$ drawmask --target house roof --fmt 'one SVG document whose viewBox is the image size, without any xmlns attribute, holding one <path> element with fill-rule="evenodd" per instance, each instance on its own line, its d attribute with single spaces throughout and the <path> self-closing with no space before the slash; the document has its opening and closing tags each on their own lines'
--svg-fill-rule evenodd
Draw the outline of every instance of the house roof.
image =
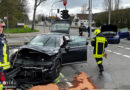
<svg viewBox="0 0 130 90">
<path fill-rule="evenodd" d="M 88 14 L 77 14 L 77 17 L 81 20 L 88 20 L 89 16 Z"/>
</svg>

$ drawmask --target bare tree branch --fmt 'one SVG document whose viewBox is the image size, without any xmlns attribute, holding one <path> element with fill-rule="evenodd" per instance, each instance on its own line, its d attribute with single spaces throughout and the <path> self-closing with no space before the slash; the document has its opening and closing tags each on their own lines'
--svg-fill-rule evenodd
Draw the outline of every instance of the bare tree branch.
<svg viewBox="0 0 130 90">
<path fill-rule="evenodd" d="M 35 0 L 34 6 L 33 19 L 32 24 L 32 28 L 30 29 L 34 30 L 35 21 L 36 11 L 37 7 L 43 2 L 47 0 Z"/>
<path fill-rule="evenodd" d="M 38 7 L 43 1 L 47 1 L 45 0 L 41 0 L 37 3 L 36 7 Z"/>
<path fill-rule="evenodd" d="M 119 9 L 120 1 L 122 0 L 111 0 L 111 10 L 115 10 Z M 105 11 L 108 11 L 109 9 L 110 0 L 104 0 L 103 3 L 103 7 Z"/>
</svg>

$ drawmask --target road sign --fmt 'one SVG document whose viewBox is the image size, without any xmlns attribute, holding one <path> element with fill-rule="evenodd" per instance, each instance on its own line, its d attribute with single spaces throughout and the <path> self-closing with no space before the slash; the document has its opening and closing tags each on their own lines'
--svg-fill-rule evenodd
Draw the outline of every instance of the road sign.
<svg viewBox="0 0 130 90">
<path fill-rule="evenodd" d="M 3 18 L 6 20 L 9 18 L 7 16 Z"/>
</svg>

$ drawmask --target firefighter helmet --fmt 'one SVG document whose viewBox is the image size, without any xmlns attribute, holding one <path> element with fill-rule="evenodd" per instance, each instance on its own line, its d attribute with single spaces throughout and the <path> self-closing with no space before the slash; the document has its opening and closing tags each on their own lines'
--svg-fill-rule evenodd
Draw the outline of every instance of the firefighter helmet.
<svg viewBox="0 0 130 90">
<path fill-rule="evenodd" d="M 0 19 L 0 26 L 5 27 L 6 26 L 2 19 Z"/>
<path fill-rule="evenodd" d="M 100 29 L 96 29 L 94 32 L 95 35 L 97 35 L 102 31 Z"/>
</svg>

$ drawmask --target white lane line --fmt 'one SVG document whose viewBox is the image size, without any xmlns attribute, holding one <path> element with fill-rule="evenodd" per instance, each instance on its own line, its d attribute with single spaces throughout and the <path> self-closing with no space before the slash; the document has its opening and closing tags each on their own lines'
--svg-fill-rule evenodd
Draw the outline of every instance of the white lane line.
<svg viewBox="0 0 130 90">
<path fill-rule="evenodd" d="M 112 50 L 106 50 L 106 51 L 114 53 L 114 54 L 123 56 L 127 58 L 130 58 L 130 56 L 128 55 L 124 55 L 120 53 L 111 51 Z"/>
<path fill-rule="evenodd" d="M 118 46 L 116 47 L 124 48 L 124 46 Z"/>
<path fill-rule="evenodd" d="M 72 83 L 69 82 L 68 79 L 64 79 L 65 82 L 66 80 L 67 85 L 70 87 L 74 86 L 72 84 Z"/>
<path fill-rule="evenodd" d="M 130 48 L 124 48 L 129 50 L 130 50 Z"/>
<path fill-rule="evenodd" d="M 130 58 L 130 56 L 128 55 L 122 55 L 125 57 Z"/>
<path fill-rule="evenodd" d="M 91 46 L 89 43 L 88 46 Z"/>
<path fill-rule="evenodd" d="M 106 49 L 106 51 L 111 52 L 113 51 Z"/>
<path fill-rule="evenodd" d="M 122 46 L 117 46 L 117 47 L 125 49 L 130 50 L 130 48 Z"/>
<path fill-rule="evenodd" d="M 64 75 L 61 73 L 60 74 L 62 75 L 63 79 L 67 84 L 70 88 L 71 87 L 74 85 L 72 83 L 67 80 L 69 79 L 66 79 Z"/>
<path fill-rule="evenodd" d="M 118 55 L 122 55 L 122 54 L 117 52 L 113 52 L 113 53 Z"/>
</svg>

